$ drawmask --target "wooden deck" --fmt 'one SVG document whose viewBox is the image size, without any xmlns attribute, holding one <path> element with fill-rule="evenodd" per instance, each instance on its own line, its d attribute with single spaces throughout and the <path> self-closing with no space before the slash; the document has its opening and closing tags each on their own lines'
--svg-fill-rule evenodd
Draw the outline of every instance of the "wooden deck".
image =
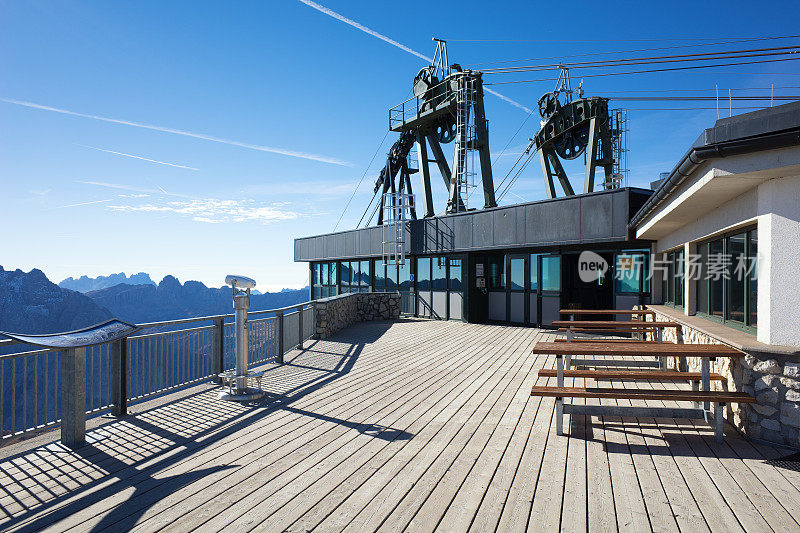
<svg viewBox="0 0 800 533">
<path fill-rule="evenodd" d="M 332 340 L 308 343 L 305 351 L 288 354 L 286 365 L 270 369 L 264 385 L 270 394 L 260 406 L 242 406 L 216 400 L 216 389 L 202 384 L 181 398 L 108 423 L 89 433 L 94 442 L 74 452 L 53 444 L 20 450 L 0 462 L 0 530 L 74 530 L 267 531 L 421 531 L 604 530 L 651 531 L 800 531 L 800 472 L 773 465 L 771 461 L 789 452 L 747 442 L 727 426 L 725 444 L 715 444 L 710 426 L 690 421 L 572 417 L 569 437 L 557 437 L 553 417 L 554 398 L 530 397 L 531 385 L 555 385 L 555 378 L 536 378 L 536 368 L 553 366 L 554 358 L 529 354 L 535 341 L 553 339 L 557 334 L 533 329 L 405 319 L 399 322 L 362 324 L 341 332 Z M 593 385 L 592 380 L 567 379 L 567 385 Z M 614 382 L 614 387 L 662 386 Z"/>
</svg>

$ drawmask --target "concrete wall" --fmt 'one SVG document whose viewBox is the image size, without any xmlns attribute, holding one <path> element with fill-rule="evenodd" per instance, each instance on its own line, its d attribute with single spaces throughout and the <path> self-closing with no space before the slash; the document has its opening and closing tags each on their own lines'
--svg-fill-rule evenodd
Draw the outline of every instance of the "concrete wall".
<svg viewBox="0 0 800 533">
<path fill-rule="evenodd" d="M 399 318 L 400 310 L 400 293 L 382 292 L 372 292 L 370 293 L 350 293 L 317 300 L 315 301 L 316 311 L 316 331 L 315 338 L 324 339 L 345 328 L 356 323 L 375 320 L 391 320 Z"/>
</svg>

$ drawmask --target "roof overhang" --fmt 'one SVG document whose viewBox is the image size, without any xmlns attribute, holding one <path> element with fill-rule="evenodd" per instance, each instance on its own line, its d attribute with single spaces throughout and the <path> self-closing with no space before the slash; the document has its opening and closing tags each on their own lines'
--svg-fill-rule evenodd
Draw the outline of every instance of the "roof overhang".
<svg viewBox="0 0 800 533">
<path fill-rule="evenodd" d="M 707 162 L 698 167 L 665 201 L 648 215 L 636 228 L 636 237 L 640 239 L 657 240 L 698 219 L 770 179 L 796 175 L 800 175 L 800 146 L 741 155 Z"/>
</svg>

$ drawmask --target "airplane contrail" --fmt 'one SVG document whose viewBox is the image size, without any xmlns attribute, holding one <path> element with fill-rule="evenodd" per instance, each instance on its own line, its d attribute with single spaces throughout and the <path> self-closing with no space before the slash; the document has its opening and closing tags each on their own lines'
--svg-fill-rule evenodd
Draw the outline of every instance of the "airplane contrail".
<svg viewBox="0 0 800 533">
<path fill-rule="evenodd" d="M 174 167 L 196 171 L 200 170 L 197 168 L 181 165 L 160 161 L 147 158 L 140 156 L 104 149 L 97 147 L 85 145 L 78 145 L 83 147 L 112 154 L 133 158 L 145 161 L 159 164 Z"/>
<path fill-rule="evenodd" d="M 115 199 L 106 199 L 102 200 L 98 200 L 72 204 L 59 206 L 54 207 L 53 209 L 57 209 L 75 207 L 88 205 L 107 202 L 114 200 Z"/>
<path fill-rule="evenodd" d="M 0 97 L 0 101 L 16 105 L 74 116 L 136 127 L 195 138 L 254 150 L 273 153 L 342 166 L 353 167 L 353 163 L 334 158 L 315 154 L 235 141 L 177 129 L 145 124 L 136 122 L 76 112 L 30 102 Z"/>
<path fill-rule="evenodd" d="M 386 36 L 359 23 L 336 12 L 311 0 L 297 0 L 300 2 L 318 11 L 353 27 L 361 31 L 384 41 L 398 48 L 429 62 L 434 60 Z M 498 92 L 488 88 L 484 88 L 484 91 L 489 93 L 512 105 L 531 114 L 531 109 L 521 104 L 510 98 L 503 95 Z"/>
</svg>

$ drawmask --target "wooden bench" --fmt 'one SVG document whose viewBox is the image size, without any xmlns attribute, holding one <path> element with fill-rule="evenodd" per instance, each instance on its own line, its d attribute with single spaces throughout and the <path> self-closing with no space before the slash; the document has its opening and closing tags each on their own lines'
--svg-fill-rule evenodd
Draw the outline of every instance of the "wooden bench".
<svg viewBox="0 0 800 533">
<path fill-rule="evenodd" d="M 754 398 L 745 393 L 720 391 L 670 390 L 629 389 L 574 387 L 559 386 L 555 387 L 541 386 L 533 386 L 531 396 L 556 397 L 556 422 L 558 435 L 563 435 L 563 414 L 579 414 L 591 416 L 613 416 L 624 417 L 709 419 L 708 410 L 701 408 L 620 406 L 614 405 L 585 405 L 565 404 L 562 399 L 567 398 L 614 399 L 645 401 L 685 401 L 713 403 L 715 407 L 713 416 L 716 441 L 720 443 L 723 441 L 723 426 L 724 422 L 723 409 L 727 403 L 754 403 Z"/>
</svg>

